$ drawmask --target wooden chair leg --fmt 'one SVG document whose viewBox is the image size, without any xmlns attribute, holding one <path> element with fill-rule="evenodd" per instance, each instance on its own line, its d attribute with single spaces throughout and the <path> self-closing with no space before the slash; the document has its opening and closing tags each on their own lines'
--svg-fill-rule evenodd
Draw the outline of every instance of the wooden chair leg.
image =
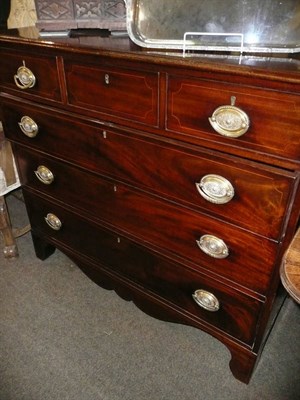
<svg viewBox="0 0 300 400">
<path fill-rule="evenodd" d="M 300 304 L 300 227 L 294 237 L 283 258 L 280 271 L 280 275 L 282 283 L 284 287 L 289 294 L 296 302 Z"/>
<path fill-rule="evenodd" d="M 4 256 L 7 258 L 13 258 L 18 257 L 18 250 L 15 238 L 13 233 L 11 224 L 4 196 L 0 196 L 0 230 L 3 236 L 4 242 Z"/>
</svg>

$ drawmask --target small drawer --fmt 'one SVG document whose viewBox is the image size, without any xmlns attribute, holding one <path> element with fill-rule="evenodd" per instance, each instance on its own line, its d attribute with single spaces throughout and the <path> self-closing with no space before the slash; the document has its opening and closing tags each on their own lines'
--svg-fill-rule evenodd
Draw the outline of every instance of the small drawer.
<svg viewBox="0 0 300 400">
<path fill-rule="evenodd" d="M 107 114 L 135 121 L 154 126 L 158 126 L 158 73 L 154 73 L 141 71 L 122 69 L 109 66 L 105 68 L 96 66 L 89 66 L 72 63 L 65 59 L 65 69 L 68 99 L 69 104 L 78 107 L 89 110 L 94 110 L 103 114 Z"/>
<path fill-rule="evenodd" d="M 182 147 L 164 143 L 157 140 L 146 140 L 141 136 L 97 126 L 92 126 L 73 119 L 34 107 L 23 106 L 18 103 L 11 105 L 6 102 L 3 106 L 3 122 L 9 138 L 54 155 L 89 169 L 155 193 L 178 203 L 213 215 L 256 233 L 276 240 L 280 238 L 283 221 L 296 180 L 295 173 L 224 155 L 216 152 L 201 150 L 193 151 Z M 33 120 L 29 126 L 30 136 L 39 130 L 34 138 L 22 133 L 20 123 L 25 115 Z M 73 146 L 76 142 L 76 152 Z"/>
<path fill-rule="evenodd" d="M 203 275 L 190 270 L 177 263 L 173 263 L 128 239 L 102 227 L 88 221 L 64 208 L 33 195 L 25 190 L 24 194 L 33 231 L 38 234 L 49 237 L 56 243 L 67 247 L 105 265 L 109 270 L 122 275 L 143 287 L 145 291 L 149 291 L 173 304 L 182 311 L 200 321 L 204 321 L 224 331 L 228 334 L 250 345 L 255 337 L 256 325 L 262 303 L 257 300 Z M 45 217 L 50 214 L 59 217 L 61 224 L 61 229 L 54 229 L 45 221 Z"/>
<path fill-rule="evenodd" d="M 127 235 L 148 243 L 166 253 L 172 258 L 181 260 L 192 265 L 196 270 L 203 269 L 260 293 L 265 294 L 272 271 L 277 249 L 276 243 L 240 229 L 203 214 L 179 207 L 169 202 L 133 189 L 129 186 L 100 177 L 42 156 L 34 164 L 30 157 L 22 156 L 18 149 L 16 154 L 20 168 L 22 183 L 36 191 L 52 197 L 89 216 L 89 217 L 110 225 Z M 35 175 L 40 165 L 46 167 L 54 177 L 52 184 L 44 183 Z M 221 254 L 223 247 L 223 241 L 228 251 Z"/>
<path fill-rule="evenodd" d="M 36 56 L 19 53 L 18 52 L 12 53 L 0 49 L 0 56 L 1 60 L 0 67 L 0 86 L 6 91 L 18 92 L 18 95 L 28 97 L 35 98 L 42 101 L 45 99 L 61 102 L 61 95 L 60 91 L 58 73 L 56 61 L 56 57 L 52 56 L 44 57 L 40 55 Z"/>
<path fill-rule="evenodd" d="M 251 158 L 264 160 L 262 154 L 266 153 L 279 158 L 284 157 L 298 162 L 300 158 L 299 126 L 300 122 L 300 97 L 296 95 L 280 93 L 275 91 L 257 89 L 250 87 L 246 87 L 211 81 L 184 78 L 176 76 L 169 76 L 168 80 L 167 111 L 167 121 L 166 126 L 169 131 L 181 133 L 186 140 L 201 140 L 201 145 L 212 146 L 214 142 L 226 146 L 226 150 L 236 154 L 238 147 L 251 151 Z"/>
</svg>

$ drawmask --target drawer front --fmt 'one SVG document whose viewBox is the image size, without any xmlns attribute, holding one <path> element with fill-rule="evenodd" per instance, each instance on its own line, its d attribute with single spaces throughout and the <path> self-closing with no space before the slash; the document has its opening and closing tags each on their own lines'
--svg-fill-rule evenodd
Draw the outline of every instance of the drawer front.
<svg viewBox="0 0 300 400">
<path fill-rule="evenodd" d="M 256 233 L 277 240 L 280 236 L 283 219 L 287 209 L 296 178 L 294 173 L 243 161 L 239 159 L 222 156 L 212 152 L 192 152 L 176 146 L 166 145 L 157 141 L 145 141 L 142 137 L 131 134 L 121 134 L 111 130 L 92 126 L 54 115 L 49 112 L 34 108 L 4 104 L 3 110 L 6 133 L 9 138 L 43 151 L 48 152 L 94 171 L 116 178 L 167 197 L 179 203 L 211 214 Z M 39 127 L 37 137 L 29 138 L 21 132 L 18 123 L 24 115 L 30 115 Z M 227 192 L 228 183 L 235 196 L 230 200 L 225 197 L 226 204 L 215 204 L 221 201 L 218 192 Z M 202 186 L 206 181 L 205 185 L 211 188 L 215 196 L 207 196 Z"/>
<path fill-rule="evenodd" d="M 255 152 L 267 153 L 278 157 L 285 157 L 299 162 L 300 156 L 300 142 L 299 138 L 300 112 L 300 100 L 299 96 L 269 91 L 260 90 L 248 87 L 197 80 L 187 79 L 169 75 L 168 86 L 167 113 L 167 130 L 181 133 L 187 137 L 202 139 L 202 145 L 213 141 L 230 146 L 240 147 L 254 151 L 251 157 L 256 157 Z M 222 109 L 213 114 L 220 106 L 231 106 L 232 97 L 235 97 L 235 106 L 242 110 L 249 117 L 249 128 L 247 132 L 238 137 L 223 136 L 235 134 L 234 127 L 238 127 L 244 119 L 240 119 L 241 114 L 235 112 L 230 114 L 230 109 Z M 224 129 L 223 133 L 216 132 L 208 119 L 214 115 L 215 124 Z"/>
<path fill-rule="evenodd" d="M 217 219 L 211 218 L 204 214 L 197 213 L 157 198 L 149 196 L 122 184 L 89 174 L 80 169 L 62 164 L 46 158 L 38 160 L 52 172 L 54 179 L 50 184 L 43 184 L 35 175 L 29 160 L 18 156 L 18 160 L 22 174 L 21 181 L 32 188 L 62 202 L 94 219 L 101 221 L 138 240 L 159 248 L 173 258 L 180 259 L 184 262 L 192 263 L 193 268 L 208 271 L 213 274 L 219 275 L 257 292 L 264 294 L 267 289 L 276 253 L 276 243 L 233 227 L 231 224 L 226 224 Z M 216 258 L 199 247 L 201 237 L 205 239 L 204 246 L 208 237 L 204 235 L 211 235 L 223 241 L 229 250 L 229 255 L 221 259 Z M 213 238 L 213 244 L 223 244 Z"/>
<path fill-rule="evenodd" d="M 70 212 L 56 204 L 50 203 L 25 191 L 24 194 L 32 227 L 34 232 L 50 237 L 55 241 L 59 242 L 97 261 L 105 264 L 109 269 L 118 273 L 143 286 L 146 291 L 151 291 L 176 305 L 176 306 L 200 320 L 205 321 L 246 343 L 251 344 L 255 336 L 255 328 L 261 306 L 260 302 L 233 289 L 183 267 L 179 264 L 171 263 L 160 257 L 155 253 L 148 251 L 127 238 L 88 222 L 83 218 Z M 198 288 L 207 291 L 215 296 L 219 303 L 219 310 L 214 312 L 204 309 L 194 302 L 192 295 Z M 57 231 L 49 227 L 44 218 L 49 211 L 59 215 L 63 223 L 62 228 Z"/>
<path fill-rule="evenodd" d="M 0 67 L 0 85 L 4 91 L 17 91 L 19 96 L 35 97 L 39 99 L 47 99 L 61 102 L 61 96 L 59 84 L 58 72 L 55 57 L 34 56 L 20 53 L 11 53 L 0 49 L 0 56 L 1 60 Z"/>
<path fill-rule="evenodd" d="M 105 68 L 100 68 L 96 66 L 88 66 L 79 64 L 75 64 L 65 61 L 65 70 L 68 98 L 69 104 L 82 108 L 95 110 L 105 114 L 115 115 L 119 117 L 155 126 L 158 126 L 158 73 L 143 72 L 133 70 L 119 69 L 109 66 Z"/>
</svg>

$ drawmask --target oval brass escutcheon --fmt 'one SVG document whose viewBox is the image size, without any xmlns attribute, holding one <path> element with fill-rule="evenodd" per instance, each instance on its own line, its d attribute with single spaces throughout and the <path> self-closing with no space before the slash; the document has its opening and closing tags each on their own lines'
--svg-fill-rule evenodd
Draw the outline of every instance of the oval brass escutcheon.
<svg viewBox="0 0 300 400">
<path fill-rule="evenodd" d="M 49 227 L 54 230 L 59 231 L 61 229 L 62 225 L 61 221 L 60 220 L 56 215 L 52 213 L 48 213 L 46 217 L 45 216 L 45 220 Z"/>
<path fill-rule="evenodd" d="M 19 67 L 17 71 L 16 75 L 14 75 L 14 80 L 17 87 L 23 90 L 28 89 L 34 87 L 35 83 L 36 83 L 36 79 L 33 73 L 30 69 L 25 66 L 25 62 L 24 61 L 24 65 Z"/>
<path fill-rule="evenodd" d="M 217 237 L 212 235 L 207 234 L 205 235 L 201 236 L 199 240 L 196 240 L 196 242 L 199 247 L 203 252 L 211 257 L 219 259 L 223 259 L 229 256 L 229 251 L 228 247 L 225 242 L 221 239 Z"/>
<path fill-rule="evenodd" d="M 23 116 L 18 124 L 22 132 L 27 136 L 31 138 L 33 138 L 37 135 L 38 131 L 38 126 L 34 120 L 28 116 Z"/>
<path fill-rule="evenodd" d="M 47 185 L 51 184 L 54 180 L 54 176 L 50 169 L 43 165 L 39 165 L 36 171 L 34 171 L 36 176 L 43 184 L 47 184 Z"/>
<path fill-rule="evenodd" d="M 206 200 L 212 203 L 219 204 L 224 204 L 229 202 L 233 198 L 235 193 L 234 188 L 230 182 L 225 178 L 219 175 L 209 174 L 202 177 L 201 181 L 195 184 L 198 191 L 201 196 Z"/>
<path fill-rule="evenodd" d="M 226 105 L 218 107 L 213 113 L 209 120 L 210 124 L 216 132 L 224 136 L 235 138 L 240 137 L 248 131 L 250 124 L 250 120 L 247 114 L 243 110 L 239 108 L 234 105 L 236 99 L 233 95 L 231 98 L 231 105 Z"/>
<path fill-rule="evenodd" d="M 217 299 L 215 295 L 207 291 L 201 289 L 197 289 L 192 295 L 192 297 L 197 304 L 204 309 L 207 310 L 211 312 L 215 312 L 219 310 L 220 306 L 219 300 Z"/>
</svg>

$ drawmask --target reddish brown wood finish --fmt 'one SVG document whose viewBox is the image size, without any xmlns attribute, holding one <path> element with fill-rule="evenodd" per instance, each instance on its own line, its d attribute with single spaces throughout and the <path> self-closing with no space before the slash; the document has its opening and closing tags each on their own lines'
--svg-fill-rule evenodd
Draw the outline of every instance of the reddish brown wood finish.
<svg viewBox="0 0 300 400">
<path fill-rule="evenodd" d="M 173 257 L 182 258 L 184 262 L 189 261 L 193 262 L 193 268 L 197 270 L 205 269 L 232 281 L 238 285 L 243 285 L 256 292 L 265 295 L 276 254 L 276 245 L 271 241 L 245 232 L 200 213 L 196 213 L 173 204 L 168 204 L 158 198 L 150 197 L 144 193 L 123 185 L 116 181 L 107 180 L 58 163 L 44 156 L 33 160 L 31 155 L 16 147 L 23 184 L 57 199 L 61 199 L 73 208 L 79 208 L 82 213 L 88 214 L 92 218 L 109 224 L 123 233 L 156 247 L 163 251 L 168 251 Z M 223 239 L 230 249 L 230 255 L 225 259 L 219 260 L 207 255 L 200 250 L 196 242 L 203 234 L 212 234 Z M 50 185 L 44 185 L 35 176 L 33 172 L 37 169 L 38 165 L 45 165 L 53 172 L 55 181 Z M 77 191 L 79 182 L 82 196 L 79 204 Z"/>
<path fill-rule="evenodd" d="M 74 129 L 74 119 L 65 114 L 58 115 L 55 110 L 44 109 L 15 102 L 3 104 L 4 115 L 3 123 L 6 128 L 6 135 L 12 140 L 51 154 L 55 156 L 98 173 L 107 175 L 163 196 L 168 196 L 178 203 L 212 214 L 258 234 L 278 240 L 282 234 L 282 226 L 294 185 L 297 181 L 297 173 L 269 167 L 210 151 L 184 147 L 143 137 L 139 134 L 125 132 L 107 125 L 91 123 L 87 125 L 80 120 L 76 120 L 76 129 Z M 213 204 L 202 198 L 195 186 L 206 174 L 217 174 L 229 180 L 235 188 L 235 198 L 226 205 Z M 29 115 L 39 126 L 38 136 L 33 140 L 21 133 L 18 123 L 24 115 Z M 76 153 L 73 149 L 76 142 Z"/>
<path fill-rule="evenodd" d="M 15 92 L 20 92 L 22 89 L 17 88 L 14 81 L 14 77 L 18 70 L 18 68 L 24 65 L 32 71 L 33 71 L 36 78 L 36 84 L 30 91 L 30 95 L 25 90 L 23 94 L 24 95 L 31 98 L 43 99 L 45 98 L 50 100 L 61 101 L 59 79 L 57 71 L 56 57 L 54 56 L 46 58 L 38 55 L 34 56 L 24 54 L 20 54 L 12 52 L 7 52 L 0 49 L 0 57 L 1 61 L 0 66 L 0 84 L 3 89 Z"/>
<path fill-rule="evenodd" d="M 130 300 L 147 313 L 161 319 L 188 324 L 204 330 L 220 340 L 228 347 L 232 355 L 230 367 L 235 377 L 248 383 L 269 330 L 268 324 L 279 283 L 279 268 L 282 257 L 292 238 L 298 224 L 300 203 L 299 178 L 300 155 L 299 124 L 299 61 L 244 57 L 241 62 L 219 57 L 189 57 L 143 52 L 127 40 L 98 37 L 72 38 L 44 41 L 38 38 L 20 38 L 14 33 L 0 35 L 0 105 L 5 134 L 13 143 L 31 224 L 33 240 L 37 256 L 44 260 L 58 247 L 74 260 L 87 275 L 101 286 L 115 290 L 123 299 Z M 247 133 L 237 139 L 220 136 L 212 129 L 208 119 L 218 106 L 230 104 L 231 95 L 236 97 L 236 104 L 250 116 L 250 127 Z M 212 204 L 200 196 L 195 185 L 206 174 L 219 174 L 233 183 L 235 194 L 229 204 Z M 219 237 L 228 245 L 229 255 L 223 259 L 217 259 L 202 252 L 196 242 L 204 233 Z M 31 90 L 21 90 L 14 85 L 13 75 L 23 62 L 36 74 L 37 84 Z M 193 301 L 192 294 L 199 288 L 210 292 L 219 299 L 220 309 L 213 312 L 202 308 Z M 37 137 L 29 138 L 21 132 L 19 125 L 22 116 L 31 116 L 39 126 Z M 46 166 L 54 173 L 54 181 L 49 186 L 39 182 L 34 172 L 40 164 Z M 47 225 L 44 218 L 49 213 L 55 213 L 61 219 L 62 228 L 56 232 Z"/>
<path fill-rule="evenodd" d="M 183 268 L 179 265 L 166 260 L 114 232 L 102 229 L 81 217 L 69 212 L 62 207 L 50 202 L 44 202 L 37 196 L 25 191 L 24 194 L 29 204 L 28 213 L 34 227 L 34 232 L 46 236 L 50 236 L 55 241 L 60 242 L 72 249 L 80 249 L 80 252 L 93 259 L 109 266 L 110 271 L 115 271 L 137 283 L 146 290 L 150 290 L 191 314 L 196 318 L 203 319 L 246 343 L 251 344 L 255 334 L 254 329 L 260 308 L 261 302 L 249 296 L 244 295 L 228 286 L 207 278 L 203 275 Z M 192 298 L 194 291 L 200 288 L 214 292 L 218 297 L 221 304 L 221 313 L 208 313 L 195 304 Z M 52 212 L 59 216 L 63 224 L 63 228 L 57 232 L 50 229 L 44 220 L 48 212 Z M 89 235 L 93 230 L 93 237 Z"/>
<path fill-rule="evenodd" d="M 67 87 L 68 99 L 69 104 L 85 109 L 91 109 L 109 114 L 117 114 L 122 117 L 127 119 L 136 120 L 146 124 L 158 126 L 158 73 L 142 73 L 139 71 L 122 69 L 120 68 L 116 69 L 114 65 L 107 65 L 105 69 L 86 65 L 76 65 L 70 62 L 65 62 L 65 70 Z M 84 86 L 85 90 L 81 90 Z"/>
<path fill-rule="evenodd" d="M 225 83 L 185 79 L 179 77 L 169 76 L 168 81 L 168 120 L 166 125 L 168 130 L 181 133 L 187 136 L 195 136 L 204 140 L 225 143 L 229 146 L 239 146 L 259 152 L 268 153 L 298 161 L 300 157 L 299 135 L 300 115 L 300 100 L 298 95 L 286 94 L 267 90 L 255 89 L 249 86 L 233 85 Z M 240 108 L 250 116 L 250 126 L 247 132 L 239 138 L 230 138 L 222 136 L 213 129 L 209 122 L 209 118 L 217 108 L 221 106 L 230 105 L 232 95 L 236 98 L 235 105 Z"/>
</svg>

